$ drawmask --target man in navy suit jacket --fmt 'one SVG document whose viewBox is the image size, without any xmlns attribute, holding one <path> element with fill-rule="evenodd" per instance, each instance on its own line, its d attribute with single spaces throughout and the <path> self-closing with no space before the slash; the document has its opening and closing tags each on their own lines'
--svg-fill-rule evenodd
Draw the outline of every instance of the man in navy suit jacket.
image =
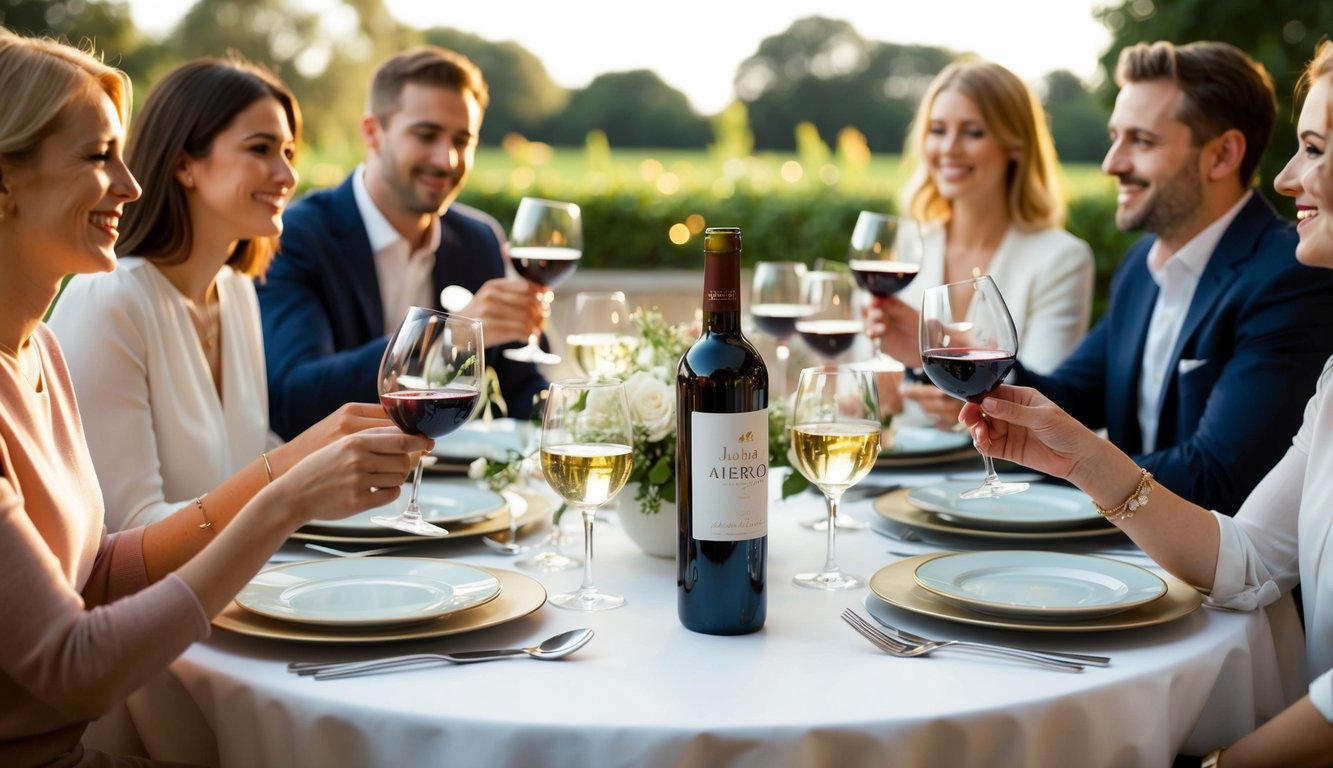
<svg viewBox="0 0 1333 768">
<path fill-rule="evenodd" d="M 510 415 L 525 419 L 545 381 L 534 364 L 510 361 L 492 349 L 516 345 L 538 330 L 541 318 L 536 287 L 516 278 L 505 279 L 504 233 L 492 217 L 455 202 L 473 161 L 488 90 L 480 72 L 468 59 L 440 48 L 424 47 L 397 54 L 375 71 L 367 113 L 361 124 L 366 160 L 337 188 L 309 193 L 286 212 L 278 257 L 258 291 L 264 335 L 272 429 L 288 440 L 348 401 L 377 402 L 377 371 L 387 340 L 411 305 L 440 308 L 440 291 L 448 285 L 462 286 L 475 295 L 458 313 L 481 319 L 488 348 L 487 364 L 496 371 Z"/>
<path fill-rule="evenodd" d="M 1275 109 L 1270 77 L 1245 54 L 1223 43 L 1196 43 L 1180 47 L 1161 42 L 1122 50 L 1115 77 L 1121 88 L 1109 123 L 1112 145 L 1102 167 L 1119 181 L 1116 225 L 1125 230 L 1150 232 L 1127 253 L 1113 280 L 1109 309 L 1081 344 L 1060 367 L 1045 377 L 1017 368 L 1016 383 L 1035 387 L 1090 428 L 1105 428 L 1110 439 L 1169 488 L 1196 503 L 1231 515 L 1290 445 L 1323 365 L 1333 352 L 1333 273 L 1300 265 L 1293 256 L 1298 235 L 1249 185 L 1271 133 Z"/>
</svg>

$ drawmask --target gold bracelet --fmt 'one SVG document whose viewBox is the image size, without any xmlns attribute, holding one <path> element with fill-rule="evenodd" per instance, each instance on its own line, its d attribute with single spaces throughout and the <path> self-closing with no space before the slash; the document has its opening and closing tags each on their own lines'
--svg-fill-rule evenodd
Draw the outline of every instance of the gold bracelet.
<svg viewBox="0 0 1333 768">
<path fill-rule="evenodd" d="M 261 452 L 261 458 L 263 462 L 269 484 L 273 483 L 274 477 L 273 472 L 269 461 L 266 452 Z"/>
<path fill-rule="evenodd" d="M 1201 761 L 1201 768 L 1220 768 L 1221 764 L 1220 760 L 1226 748 L 1219 748 L 1207 754 Z"/>
<path fill-rule="evenodd" d="M 204 522 L 197 526 L 201 529 L 212 529 L 213 523 L 208 518 L 203 502 L 203 496 L 199 496 L 194 499 L 194 503 L 197 507 L 204 521 Z"/>
<path fill-rule="evenodd" d="M 1113 521 L 1118 521 L 1130 519 L 1148 503 L 1149 496 L 1153 490 L 1152 475 L 1145 469 L 1140 468 L 1140 479 L 1135 489 L 1126 499 L 1116 506 L 1108 509 L 1100 506 L 1093 502 L 1097 512 L 1102 516 Z"/>
</svg>

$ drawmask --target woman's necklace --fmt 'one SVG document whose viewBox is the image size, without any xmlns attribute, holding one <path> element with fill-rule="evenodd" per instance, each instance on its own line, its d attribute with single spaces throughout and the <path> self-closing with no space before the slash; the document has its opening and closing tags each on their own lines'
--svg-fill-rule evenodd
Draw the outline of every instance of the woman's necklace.
<svg viewBox="0 0 1333 768">
<path fill-rule="evenodd" d="M 211 353 L 217 346 L 220 322 L 218 307 L 218 302 L 216 298 L 215 287 L 210 287 L 205 297 L 202 318 L 198 306 L 191 300 L 187 300 L 187 305 L 198 336 L 206 351 Z"/>
</svg>

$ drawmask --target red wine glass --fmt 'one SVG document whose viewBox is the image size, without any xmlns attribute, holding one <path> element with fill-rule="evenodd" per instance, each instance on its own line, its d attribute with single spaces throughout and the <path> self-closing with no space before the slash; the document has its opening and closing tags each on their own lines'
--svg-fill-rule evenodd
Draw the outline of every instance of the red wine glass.
<svg viewBox="0 0 1333 768">
<path fill-rule="evenodd" d="M 438 439 L 455 431 L 472 417 L 480 399 L 480 386 L 485 372 L 484 343 L 481 321 L 456 314 L 448 314 L 420 307 L 412 307 L 388 343 L 380 366 L 378 388 L 381 403 L 392 420 L 404 432 Z M 447 530 L 423 520 L 417 501 L 423 466 L 419 461 L 414 473 L 411 495 L 407 505 L 398 516 L 372 516 L 373 523 L 418 535 L 438 537 L 447 535 Z"/>
<path fill-rule="evenodd" d="M 849 266 L 858 285 L 877 299 L 889 298 L 908 286 L 920 271 L 922 250 L 919 241 L 919 228 L 914 226 L 900 226 L 900 219 L 892 215 L 862 210 L 859 215 L 849 244 Z M 882 351 L 879 334 L 870 336 L 874 352 L 869 360 L 856 364 L 861 368 L 881 372 L 896 372 L 904 370 L 903 364 Z"/>
<path fill-rule="evenodd" d="M 923 369 L 934 384 L 952 397 L 977 403 L 989 392 L 1001 384 L 1013 366 L 1018 348 L 1018 340 L 1014 324 L 1000 291 L 991 278 L 985 275 L 928 289 L 923 296 L 920 317 L 920 346 Z M 986 474 L 981 486 L 960 493 L 961 499 L 992 498 L 1025 491 L 1028 483 L 999 482 L 990 456 L 982 452 Z"/>
<path fill-rule="evenodd" d="M 750 312 L 753 322 L 761 331 L 774 338 L 776 355 L 775 378 L 778 384 L 772 394 L 775 399 L 785 396 L 789 385 L 788 379 L 789 341 L 796 332 L 796 321 L 809 311 L 802 298 L 803 283 L 807 270 L 803 263 L 787 261 L 760 261 L 755 264 Z"/>
<path fill-rule="evenodd" d="M 520 201 L 510 233 L 509 252 L 511 262 L 518 275 L 543 289 L 539 296 L 543 318 L 549 318 L 554 288 L 569 278 L 574 272 L 581 257 L 583 245 L 580 208 L 577 204 L 525 197 Z M 518 361 L 554 365 L 562 361 L 559 356 L 542 350 L 539 345 L 540 333 L 533 333 L 524 347 L 503 350 L 504 357 Z"/>
</svg>

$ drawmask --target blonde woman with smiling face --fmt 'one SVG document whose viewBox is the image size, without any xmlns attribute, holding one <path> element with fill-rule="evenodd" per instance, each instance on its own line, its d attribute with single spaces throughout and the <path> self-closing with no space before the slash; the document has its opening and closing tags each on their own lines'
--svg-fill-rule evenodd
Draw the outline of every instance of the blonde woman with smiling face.
<svg viewBox="0 0 1333 768">
<path fill-rule="evenodd" d="M 923 260 L 920 274 L 902 293 L 878 304 L 888 328 L 904 331 L 885 335 L 885 351 L 912 367 L 920 367 L 916 335 L 921 294 L 928 288 L 980 274 L 991 274 L 1004 296 L 1020 336 L 1019 359 L 1028 367 L 1041 372 L 1054 369 L 1084 336 L 1090 320 L 1094 277 L 1093 253 L 1086 243 L 1063 230 L 1064 205 L 1057 177 L 1057 159 L 1039 100 L 1016 75 L 996 63 L 966 59 L 949 65 L 935 78 L 923 98 L 911 131 L 907 156 L 916 169 L 903 194 L 903 207 L 920 226 Z M 960 404 L 931 385 L 905 387 L 904 396 L 919 402 L 935 423 L 946 429 L 955 423 Z M 910 247 L 915 228 L 904 228 L 902 246 Z"/>
<path fill-rule="evenodd" d="M 430 449 L 431 441 L 390 428 L 365 430 L 333 441 L 266 484 L 262 475 L 233 479 L 151 525 L 108 535 L 103 522 L 103 505 L 62 348 L 42 319 L 65 275 L 111 271 L 116 265 L 114 249 L 124 208 L 140 196 L 140 187 L 121 158 L 129 102 L 129 80 L 90 55 L 53 41 L 19 37 L 0 27 L 0 82 L 5 83 L 5 109 L 0 114 L 0 563 L 0 612 L 6 623 L 0 638 L 0 765 L 116 766 L 153 764 L 86 752 L 80 740 L 87 724 L 156 676 L 191 643 L 208 636 L 209 624 L 294 530 L 313 519 L 337 519 L 394 500 L 416 452 Z"/>
<path fill-rule="evenodd" d="M 1230 768 L 1328 765 L 1333 762 L 1333 472 L 1333 361 L 1330 357 L 1306 406 L 1303 422 L 1285 455 L 1254 489 L 1233 518 L 1192 504 L 1159 484 L 1113 444 L 1091 433 L 1034 389 L 1002 386 L 978 405 L 966 405 L 961 418 L 974 435 L 981 450 L 1069 480 L 1092 498 L 1098 507 L 1167 571 L 1205 592 L 1209 605 L 1234 610 L 1257 610 L 1273 603 L 1300 583 L 1304 608 L 1308 693 L 1231 746 L 1218 749 L 1204 758 L 1204 766 Z M 1298 215 L 1297 260 L 1308 266 L 1333 268 L 1333 164 L 1326 155 L 1333 130 L 1333 41 L 1320 46 L 1301 81 L 1310 88 L 1297 124 L 1298 150 L 1274 182 L 1277 191 L 1295 199 Z"/>
<path fill-rule="evenodd" d="M 143 199 L 125 206 L 117 267 L 109 274 L 75 276 L 55 306 L 49 321 L 66 353 L 107 509 L 108 528 L 119 530 L 163 519 L 193 498 L 234 477 L 257 483 L 272 481 L 309 452 L 344 434 L 390 423 L 378 404 L 350 404 L 281 447 L 270 447 L 264 350 L 254 283 L 268 269 L 282 226 L 281 214 L 296 188 L 297 175 L 292 165 L 301 130 L 300 110 L 288 89 L 268 71 L 235 57 L 189 61 L 166 75 L 149 93 L 126 150 L 127 165 L 144 187 Z"/>
</svg>

